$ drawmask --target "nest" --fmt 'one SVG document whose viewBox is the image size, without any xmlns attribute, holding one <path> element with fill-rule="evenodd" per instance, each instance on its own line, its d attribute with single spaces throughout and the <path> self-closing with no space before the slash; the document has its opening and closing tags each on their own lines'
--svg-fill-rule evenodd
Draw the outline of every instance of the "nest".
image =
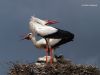
<svg viewBox="0 0 100 75">
<path fill-rule="evenodd" d="M 36 65 L 35 63 L 21 64 L 12 64 L 14 65 L 10 68 L 9 73 L 9 75 L 100 75 L 100 71 L 98 67 L 97 69 L 96 67 L 91 65 L 73 64 L 72 62 L 61 57 L 62 58 L 57 58 L 57 62 L 52 63 L 54 64 L 48 64 L 50 63 L 46 64 L 47 63 L 41 64 L 41 61 L 40 64 L 42 65 Z"/>
</svg>

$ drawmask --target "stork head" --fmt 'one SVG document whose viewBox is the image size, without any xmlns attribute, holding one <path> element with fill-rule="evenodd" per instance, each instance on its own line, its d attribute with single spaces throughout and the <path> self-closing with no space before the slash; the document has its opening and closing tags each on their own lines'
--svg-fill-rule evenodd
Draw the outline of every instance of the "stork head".
<svg viewBox="0 0 100 75">
<path fill-rule="evenodd" d="M 58 23 L 60 23 L 55 20 L 45 20 L 47 23 L 44 25 L 49 25 Z"/>
<path fill-rule="evenodd" d="M 32 38 L 32 33 L 30 33 L 26 35 L 23 39 L 24 41 L 24 39 L 29 40 L 33 39 Z"/>
</svg>

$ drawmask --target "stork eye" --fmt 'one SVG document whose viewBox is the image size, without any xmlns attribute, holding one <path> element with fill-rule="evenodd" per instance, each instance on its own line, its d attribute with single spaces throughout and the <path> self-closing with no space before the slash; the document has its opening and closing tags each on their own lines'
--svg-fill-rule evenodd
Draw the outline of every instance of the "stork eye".
<svg viewBox="0 0 100 75">
<path fill-rule="evenodd" d="M 29 35 L 32 35 L 32 33 L 29 33 Z"/>
</svg>

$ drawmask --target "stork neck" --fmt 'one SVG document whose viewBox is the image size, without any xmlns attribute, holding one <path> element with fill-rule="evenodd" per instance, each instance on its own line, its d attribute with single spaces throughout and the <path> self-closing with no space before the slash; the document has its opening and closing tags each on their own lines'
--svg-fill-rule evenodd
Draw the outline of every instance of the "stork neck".
<svg viewBox="0 0 100 75">
<path fill-rule="evenodd" d="M 41 23 L 33 22 L 31 21 L 29 25 L 31 30 L 32 30 L 32 32 L 36 30 L 36 29 L 44 26 L 45 25 L 39 24 Z"/>
<path fill-rule="evenodd" d="M 35 21 L 40 24 L 43 25 L 47 24 L 46 23 L 45 21 L 38 18 L 34 17 Z"/>
<path fill-rule="evenodd" d="M 33 35 L 31 39 L 31 40 L 35 46 L 37 43 L 35 35 Z"/>
</svg>

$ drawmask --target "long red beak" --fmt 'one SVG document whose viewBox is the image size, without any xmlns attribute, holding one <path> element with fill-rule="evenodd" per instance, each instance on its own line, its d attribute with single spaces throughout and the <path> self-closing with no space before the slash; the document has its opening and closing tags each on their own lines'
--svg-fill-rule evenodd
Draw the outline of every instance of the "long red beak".
<svg viewBox="0 0 100 75">
<path fill-rule="evenodd" d="M 54 20 L 47 20 L 47 23 L 45 25 L 53 24 L 60 23 Z"/>
</svg>

